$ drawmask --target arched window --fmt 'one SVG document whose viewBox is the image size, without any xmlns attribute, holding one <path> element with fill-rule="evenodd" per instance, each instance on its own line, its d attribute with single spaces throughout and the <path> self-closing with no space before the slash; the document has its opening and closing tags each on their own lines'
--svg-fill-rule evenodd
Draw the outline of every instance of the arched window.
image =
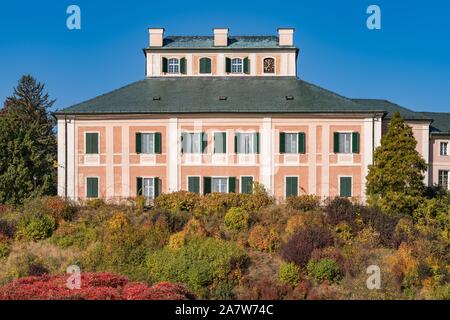
<svg viewBox="0 0 450 320">
<path fill-rule="evenodd" d="M 231 72 L 234 73 L 242 73 L 243 71 L 243 63 L 241 58 L 235 58 L 231 60 Z"/>
<path fill-rule="evenodd" d="M 170 58 L 168 61 L 168 73 L 179 73 L 180 71 L 180 66 L 179 59 L 175 58 Z"/>
<path fill-rule="evenodd" d="M 203 74 L 211 74 L 211 59 L 209 58 L 204 57 L 199 60 L 200 68 L 200 73 Z"/>
<path fill-rule="evenodd" d="M 263 60 L 263 69 L 264 73 L 275 73 L 275 60 L 272 58 L 266 58 L 264 59 Z"/>
</svg>

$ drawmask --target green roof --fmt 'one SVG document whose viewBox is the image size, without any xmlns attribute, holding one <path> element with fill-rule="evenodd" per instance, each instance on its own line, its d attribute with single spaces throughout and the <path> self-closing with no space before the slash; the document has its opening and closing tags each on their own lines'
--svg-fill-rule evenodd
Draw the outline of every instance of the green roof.
<svg viewBox="0 0 450 320">
<path fill-rule="evenodd" d="M 228 36 L 228 47 L 219 47 L 222 49 L 245 49 L 249 48 L 254 49 L 263 49 L 286 48 L 286 46 L 279 46 L 279 40 L 278 36 Z M 171 49 L 188 49 L 197 48 L 208 49 L 217 48 L 214 44 L 214 36 L 169 36 L 164 38 L 162 48 Z M 291 49 L 295 47 L 287 47 Z"/>
<path fill-rule="evenodd" d="M 368 108 L 374 108 L 380 110 L 385 110 L 387 113 L 386 118 L 390 119 L 395 112 L 399 112 L 402 118 L 409 120 L 433 120 L 428 116 L 424 115 L 423 113 L 414 111 L 398 105 L 394 103 L 387 100 L 375 99 L 354 99 L 352 100 Z"/>
<path fill-rule="evenodd" d="M 423 116 L 430 117 L 434 120 L 431 126 L 430 131 L 434 134 L 450 134 L 450 113 L 425 112 L 422 112 Z"/>
<path fill-rule="evenodd" d="M 134 83 L 57 112 L 55 114 L 99 114 L 122 113 L 189 113 L 212 112 L 225 113 L 229 112 L 258 113 L 290 113 L 331 113 L 382 112 L 383 109 L 378 106 L 368 107 L 329 91 L 294 77 L 176 77 L 171 78 L 149 78 Z"/>
</svg>

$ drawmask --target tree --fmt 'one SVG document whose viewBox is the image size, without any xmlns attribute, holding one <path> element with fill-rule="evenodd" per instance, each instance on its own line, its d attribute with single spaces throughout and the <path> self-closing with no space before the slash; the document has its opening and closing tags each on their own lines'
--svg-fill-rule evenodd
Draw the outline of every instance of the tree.
<svg viewBox="0 0 450 320">
<path fill-rule="evenodd" d="M 412 129 L 403 120 L 397 111 L 389 123 L 387 134 L 383 136 L 380 146 L 374 151 L 374 164 L 369 166 L 369 172 L 367 178 L 367 187 L 366 192 L 369 198 L 369 204 L 380 206 L 384 212 L 392 215 L 399 214 L 405 214 L 412 215 L 412 212 L 417 208 L 426 189 L 424 182 L 424 173 L 427 168 L 425 161 L 416 150 L 417 143 L 413 135 Z"/>
<path fill-rule="evenodd" d="M 25 199 L 39 195 L 50 195 L 56 193 L 56 154 L 57 150 L 56 139 L 53 129 L 55 122 L 49 111 L 55 100 L 49 100 L 48 94 L 44 92 L 44 85 L 37 82 L 30 74 L 21 78 L 12 95 L 5 100 L 4 107 L 0 111 L 0 203 L 6 203 L 15 205 L 23 203 Z"/>
</svg>

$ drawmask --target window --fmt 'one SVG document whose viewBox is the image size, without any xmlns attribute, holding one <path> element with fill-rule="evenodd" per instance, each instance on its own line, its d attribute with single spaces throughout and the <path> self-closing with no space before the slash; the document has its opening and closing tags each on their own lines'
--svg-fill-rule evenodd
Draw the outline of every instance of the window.
<svg viewBox="0 0 450 320">
<path fill-rule="evenodd" d="M 359 132 L 334 132 L 334 153 L 359 153 Z"/>
<path fill-rule="evenodd" d="M 443 156 L 447 156 L 449 155 L 448 150 L 448 142 L 441 142 L 440 145 L 440 155 Z"/>
<path fill-rule="evenodd" d="M 238 58 L 235 58 L 231 60 L 231 73 L 242 73 L 243 71 L 243 64 L 242 59 Z"/>
<path fill-rule="evenodd" d="M 298 134 L 296 133 L 286 133 L 285 136 L 285 153 L 298 153 Z"/>
<path fill-rule="evenodd" d="M 352 195 L 352 178 L 350 177 L 340 177 L 340 182 L 339 191 L 340 197 L 351 197 Z"/>
<path fill-rule="evenodd" d="M 182 138 L 182 152 L 185 153 L 202 153 L 202 141 L 203 141 L 202 137 L 203 133 L 183 133 Z"/>
<path fill-rule="evenodd" d="M 294 196 L 298 196 L 298 177 L 286 177 L 285 180 L 285 196 L 287 197 Z"/>
<path fill-rule="evenodd" d="M 180 72 L 179 63 L 179 59 L 175 58 L 170 58 L 168 61 L 168 73 L 178 73 Z"/>
<path fill-rule="evenodd" d="M 212 192 L 216 192 L 227 193 L 228 191 L 228 178 L 214 178 L 213 176 L 212 181 Z"/>
<path fill-rule="evenodd" d="M 86 180 L 86 194 L 87 198 L 98 198 L 99 190 L 99 184 L 98 182 L 99 178 L 97 177 L 88 177 Z"/>
<path fill-rule="evenodd" d="M 259 137 L 258 133 L 238 133 L 236 134 L 235 143 L 236 153 L 245 154 L 254 154 L 259 152 L 258 148 L 259 144 Z"/>
<path fill-rule="evenodd" d="M 159 178 L 157 177 L 138 177 L 137 180 L 137 194 L 138 196 L 142 196 L 147 199 L 152 199 L 156 198 L 159 194 Z"/>
<path fill-rule="evenodd" d="M 192 176 L 188 177 L 188 191 L 191 192 L 196 193 L 200 193 L 200 177 L 196 176 Z"/>
<path fill-rule="evenodd" d="M 136 153 L 150 154 L 161 153 L 161 133 L 157 132 L 155 133 L 136 133 Z"/>
<path fill-rule="evenodd" d="M 227 141 L 226 136 L 226 132 L 215 132 L 214 135 L 214 153 L 218 154 L 219 153 L 226 153 L 226 145 Z"/>
<path fill-rule="evenodd" d="M 275 60 L 272 58 L 265 58 L 263 61 L 263 72 L 266 73 L 274 73 L 275 71 Z"/>
<path fill-rule="evenodd" d="M 339 153 L 351 153 L 351 133 L 339 133 Z"/>
<path fill-rule="evenodd" d="M 211 74 L 211 60 L 212 59 L 204 57 L 206 58 L 202 58 L 199 60 L 200 68 L 199 67 L 201 75 L 202 74 Z"/>
<path fill-rule="evenodd" d="M 99 134 L 97 133 L 86 133 L 85 138 L 85 153 L 88 154 L 98 154 L 99 152 L 99 140 L 98 138 Z"/>
<path fill-rule="evenodd" d="M 152 133 L 143 133 L 141 137 L 142 137 L 142 153 L 147 154 L 151 154 L 155 153 L 155 135 Z"/>
<path fill-rule="evenodd" d="M 449 189 L 449 171 L 443 170 L 439 170 L 438 173 L 438 185 L 444 189 L 447 190 Z"/>
<path fill-rule="evenodd" d="M 242 176 L 241 179 L 241 193 L 246 194 L 252 194 L 253 192 L 253 177 L 251 176 Z"/>
</svg>

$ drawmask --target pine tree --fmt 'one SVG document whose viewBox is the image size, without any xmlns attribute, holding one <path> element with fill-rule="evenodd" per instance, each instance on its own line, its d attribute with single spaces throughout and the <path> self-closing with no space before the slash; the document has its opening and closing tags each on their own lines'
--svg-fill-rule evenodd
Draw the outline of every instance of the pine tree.
<svg viewBox="0 0 450 320">
<path fill-rule="evenodd" d="M 369 172 L 367 178 L 367 187 L 366 192 L 369 197 L 369 204 L 380 206 L 384 212 L 394 215 L 396 214 L 411 215 L 420 202 L 426 188 L 424 182 L 424 173 L 427 168 L 425 161 L 417 151 L 416 148 L 417 142 L 414 137 L 411 127 L 407 125 L 398 112 L 396 112 L 390 122 L 387 132 L 381 140 L 381 145 L 374 151 L 374 164 L 369 166 Z"/>
<path fill-rule="evenodd" d="M 416 149 L 417 142 L 413 134 L 411 127 L 407 125 L 398 112 L 396 112 L 390 122 L 386 133 L 381 140 L 381 145 L 375 150 L 374 157 L 374 164 L 369 167 L 369 173 L 367 176 L 367 188 L 366 192 L 369 197 L 369 204 L 378 205 L 388 214 L 403 214 L 412 215 L 412 213 L 418 206 L 425 191 L 424 177 L 424 173 L 427 168 L 425 161 Z"/>
<path fill-rule="evenodd" d="M 28 75 L 21 78 L 11 97 L 7 98 L 0 113 L 0 203 L 7 203 L 15 205 L 20 204 L 26 199 L 33 196 L 54 194 L 56 190 L 56 156 L 57 148 L 55 135 L 53 130 L 55 121 L 50 113 L 50 109 L 54 103 L 44 91 L 44 85 L 38 82 L 32 77 Z"/>
</svg>

